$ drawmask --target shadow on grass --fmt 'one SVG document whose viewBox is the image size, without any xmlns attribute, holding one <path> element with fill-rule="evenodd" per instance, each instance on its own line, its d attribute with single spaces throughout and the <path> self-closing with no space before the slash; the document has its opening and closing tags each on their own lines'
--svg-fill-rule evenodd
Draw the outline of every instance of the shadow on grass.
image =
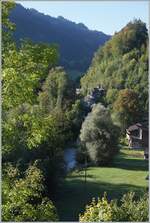
<svg viewBox="0 0 150 223">
<path fill-rule="evenodd" d="M 135 170 L 140 171 L 140 170 L 143 171 L 148 170 L 148 161 L 139 159 L 133 159 L 123 158 L 125 159 L 118 158 L 120 159 L 116 159 L 112 165 L 111 167 L 116 167 L 122 169 L 133 170 L 137 171 Z"/>
<path fill-rule="evenodd" d="M 83 180 L 77 179 L 72 178 L 61 187 L 55 204 L 57 208 L 60 219 L 60 221 L 78 221 L 79 219 L 79 213 L 81 213 L 85 210 L 85 206 L 91 201 L 93 197 L 97 198 L 98 197 L 102 197 L 105 191 L 107 192 L 107 196 L 109 200 L 112 199 L 120 199 L 123 194 L 128 192 L 129 191 L 135 191 L 139 195 L 143 193 L 144 187 L 142 187 L 126 184 L 117 184 L 117 185 L 104 182 L 100 182 L 96 183 L 88 181 L 86 184 Z"/>
<path fill-rule="evenodd" d="M 84 172 L 83 171 L 78 173 L 80 174 L 78 175 L 72 175 L 74 176 L 68 175 L 67 178 L 78 178 L 83 177 Z M 89 174 L 87 174 L 86 177 L 89 178 L 93 178 L 93 175 Z"/>
<path fill-rule="evenodd" d="M 121 160 L 117 159 L 119 160 L 115 160 L 114 164 L 112 164 L 112 167 L 116 167 L 121 169 L 134 170 L 143 171 L 148 170 L 148 162 L 146 160 L 134 159 L 121 159 L 123 160 L 119 159 Z"/>
</svg>

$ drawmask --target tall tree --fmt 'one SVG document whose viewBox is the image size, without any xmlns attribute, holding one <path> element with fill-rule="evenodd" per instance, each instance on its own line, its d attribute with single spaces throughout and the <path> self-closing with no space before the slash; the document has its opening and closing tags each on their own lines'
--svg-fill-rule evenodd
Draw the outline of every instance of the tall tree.
<svg viewBox="0 0 150 223">
<path fill-rule="evenodd" d="M 104 165 L 109 164 L 118 150 L 117 144 L 118 142 L 118 129 L 113 123 L 110 116 L 108 109 L 107 109 L 103 106 L 101 104 L 97 104 L 88 115 L 82 125 L 82 127 L 80 137 L 82 145 L 87 149 L 87 153 L 94 164 L 99 165 Z"/>
<path fill-rule="evenodd" d="M 119 120 L 121 124 L 122 129 L 125 130 L 127 127 L 135 122 L 139 121 L 140 115 L 140 108 L 139 99 L 137 93 L 130 89 L 124 89 L 120 91 L 119 92 L 118 96 L 113 106 L 114 111 L 116 112 Z"/>
<path fill-rule="evenodd" d="M 45 109 L 46 112 L 51 112 L 52 110 L 56 108 L 61 110 L 62 109 L 63 110 L 69 107 L 74 99 L 75 95 L 75 89 L 74 89 L 72 84 L 68 77 L 68 76 L 65 72 L 62 67 L 57 67 L 54 69 L 50 70 L 49 74 L 44 83 L 42 87 L 42 91 L 39 95 L 39 101 L 42 108 Z"/>
</svg>

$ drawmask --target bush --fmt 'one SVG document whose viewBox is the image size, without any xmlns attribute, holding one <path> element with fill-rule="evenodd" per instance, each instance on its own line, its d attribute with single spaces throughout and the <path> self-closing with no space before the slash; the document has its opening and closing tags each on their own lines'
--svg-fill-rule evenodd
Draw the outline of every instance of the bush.
<svg viewBox="0 0 150 223">
<path fill-rule="evenodd" d="M 118 211 L 114 211 L 114 219 L 112 220 L 121 221 L 128 221 L 139 222 L 148 221 L 149 206 L 148 203 L 148 194 L 146 193 L 141 197 L 137 200 L 134 192 L 130 192 L 130 193 L 123 195 L 122 199 L 121 200 L 121 206 L 116 209 Z"/>
<path fill-rule="evenodd" d="M 148 200 L 148 194 L 146 193 L 141 197 L 138 199 L 135 198 L 135 194 L 134 192 L 130 192 L 128 193 L 123 195 L 122 199 L 118 203 L 117 200 L 111 200 L 110 202 L 107 200 L 106 193 L 104 193 L 104 198 L 103 196 L 101 200 L 99 197 L 97 203 L 95 199 L 93 199 L 90 205 L 86 206 L 86 209 L 84 213 L 79 215 L 79 221 L 82 222 L 102 222 L 111 221 L 115 222 L 120 221 L 126 222 L 127 221 L 132 222 L 130 221 L 139 222 L 148 221 L 148 207 L 149 209 Z M 120 203 L 120 205 L 117 204 Z"/>
<path fill-rule="evenodd" d="M 79 217 L 79 221 L 82 222 L 90 222 L 107 221 L 111 221 L 112 217 L 112 209 L 111 204 L 108 203 L 106 196 L 106 194 L 104 194 L 104 197 L 102 199 L 98 198 L 98 203 L 93 197 L 91 204 L 86 206 L 86 210 L 83 214 L 82 216 L 80 213 Z"/>
<path fill-rule="evenodd" d="M 118 141 L 119 133 L 118 129 L 113 123 L 110 116 L 108 109 L 106 109 L 103 105 L 99 104 L 98 104 L 93 107 L 92 111 L 86 118 L 83 124 L 82 125 L 80 137 L 82 146 L 83 148 L 85 147 L 90 158 L 93 163 L 100 166 L 101 165 L 109 164 L 118 150 Z"/>
<path fill-rule="evenodd" d="M 2 207 L 2 220 L 5 221 L 58 221 L 58 217 L 57 214 L 56 209 L 51 200 L 50 200 L 45 196 L 45 189 L 43 183 L 43 176 L 41 171 L 34 164 L 27 169 L 24 176 L 24 174 L 19 172 L 17 168 L 15 168 L 11 165 L 8 165 L 7 170 L 4 171 L 2 190 L 3 194 L 2 195 L 3 202 Z"/>
</svg>

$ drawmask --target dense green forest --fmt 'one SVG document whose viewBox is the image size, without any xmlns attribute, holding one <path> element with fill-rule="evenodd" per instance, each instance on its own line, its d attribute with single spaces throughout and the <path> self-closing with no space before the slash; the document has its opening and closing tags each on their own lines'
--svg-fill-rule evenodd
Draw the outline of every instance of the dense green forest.
<svg viewBox="0 0 150 223">
<path fill-rule="evenodd" d="M 2 2 L 2 104 L 2 176 L 2 221 L 57 221 L 61 220 L 58 214 L 56 198 L 61 187 L 62 183 L 66 176 L 66 164 L 64 160 L 64 152 L 66 147 L 76 143 L 77 149 L 77 162 L 82 165 L 85 160 L 92 166 L 107 166 L 112 164 L 114 158 L 119 151 L 119 143 L 124 137 L 124 131 L 126 127 L 136 121 L 146 120 L 148 112 L 148 36 L 146 26 L 142 21 L 138 20 L 131 22 L 97 51 L 87 72 L 81 80 L 81 94 L 77 96 L 75 84 L 71 79 L 63 67 L 58 66 L 59 56 L 59 50 L 56 44 L 34 43 L 30 40 L 22 40 L 19 47 L 13 39 L 13 34 L 15 30 L 15 24 L 10 21 L 9 16 L 11 10 L 15 7 L 15 3 L 9 2 Z M 106 93 L 99 98 L 93 108 L 87 108 L 84 98 L 96 85 L 102 85 Z M 139 209 L 144 206 L 144 217 L 134 218 L 134 220 L 140 219 L 147 219 L 147 203 L 142 204 L 146 200 L 144 196 L 137 205 Z M 131 198 L 129 203 L 134 205 L 132 194 L 128 194 Z M 118 214 L 113 219 L 118 220 L 123 219 Z M 84 216 L 80 217 L 80 221 L 84 220 Z M 117 209 L 122 213 L 122 208 Z M 127 215 L 125 220 L 130 220 Z M 85 220 L 89 220 L 85 215 Z M 105 218 L 106 221 L 111 219 Z M 128 206 L 127 200 L 125 203 Z"/>
<path fill-rule="evenodd" d="M 105 99 L 105 103 L 112 108 L 117 98 L 121 94 L 121 90 L 126 89 L 126 92 L 124 92 L 124 98 L 128 99 L 131 104 L 131 100 L 130 100 L 134 93 L 136 98 L 134 104 L 135 105 L 137 103 L 138 108 L 141 109 L 141 117 L 137 117 L 137 119 L 132 121 L 139 121 L 139 119 L 147 115 L 148 109 L 148 34 L 146 26 L 142 21 L 138 20 L 134 20 L 133 22 L 129 22 L 121 31 L 117 33 L 102 47 L 96 52 L 91 65 L 88 70 L 86 75 L 81 79 L 81 85 L 82 93 L 85 95 L 98 85 L 102 85 L 106 92 Z M 132 95 L 129 91 L 134 91 Z M 117 106 L 115 111 L 119 111 Z M 120 113 L 124 111 L 120 109 Z M 132 116 L 136 115 L 136 111 Z"/>
</svg>

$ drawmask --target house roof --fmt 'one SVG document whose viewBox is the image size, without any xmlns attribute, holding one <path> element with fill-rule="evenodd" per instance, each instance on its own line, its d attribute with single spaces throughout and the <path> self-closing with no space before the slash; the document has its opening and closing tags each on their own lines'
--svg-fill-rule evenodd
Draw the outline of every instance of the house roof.
<svg viewBox="0 0 150 223">
<path fill-rule="evenodd" d="M 137 124 L 132 125 L 127 129 L 126 130 L 127 132 L 131 132 L 139 129 L 148 130 L 148 129 L 147 125 L 139 123 L 135 123 Z"/>
</svg>

